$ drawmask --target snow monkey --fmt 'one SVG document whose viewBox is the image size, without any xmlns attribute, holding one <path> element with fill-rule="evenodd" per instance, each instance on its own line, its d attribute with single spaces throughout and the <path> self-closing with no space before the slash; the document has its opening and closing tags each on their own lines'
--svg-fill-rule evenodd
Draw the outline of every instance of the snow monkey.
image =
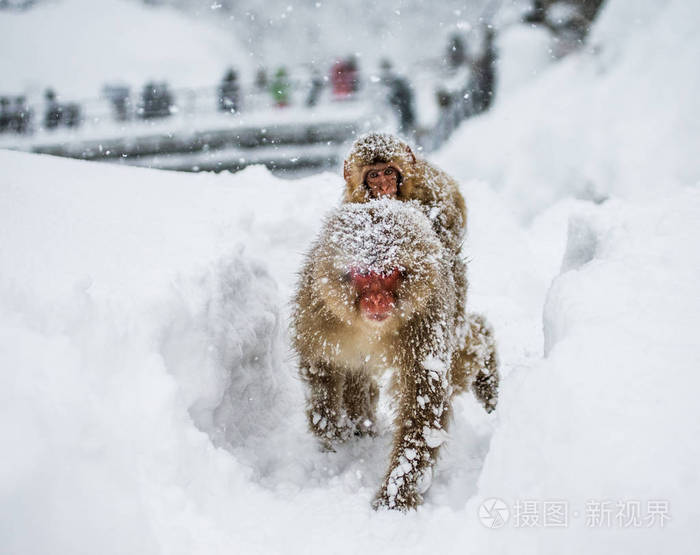
<svg viewBox="0 0 700 555">
<path fill-rule="evenodd" d="M 353 145 L 344 163 L 344 177 L 346 185 L 344 201 L 351 203 L 367 202 L 373 198 L 388 197 L 403 200 L 413 200 L 418 201 L 431 222 L 442 243 L 453 252 L 459 252 L 465 235 L 467 215 L 465 202 L 458 188 L 457 182 L 441 170 L 426 161 L 417 158 L 408 144 L 392 135 L 383 133 L 369 133 L 358 138 Z"/>
<path fill-rule="evenodd" d="M 404 201 L 409 200 L 417 201 L 431 222 L 436 233 L 452 256 L 452 268 L 457 290 L 457 302 L 460 319 L 464 313 L 467 282 L 465 265 L 461 257 L 461 250 L 466 231 L 467 213 L 464 199 L 459 191 L 457 182 L 441 170 L 416 157 L 409 145 L 393 135 L 375 132 L 362 136 L 355 141 L 344 163 L 345 194 L 344 202 L 361 203 L 377 198 L 389 197 Z"/>
<path fill-rule="evenodd" d="M 408 144 L 389 134 L 375 132 L 362 136 L 355 141 L 344 163 L 345 195 L 343 200 L 347 203 L 363 203 L 378 198 L 393 198 L 403 201 L 416 201 L 428 218 L 451 259 L 451 268 L 456 291 L 457 326 L 459 334 L 465 338 L 461 348 L 460 359 L 474 364 L 473 352 L 476 347 L 470 337 L 475 328 L 490 329 L 479 315 L 465 315 L 467 286 L 466 267 L 462 257 L 462 245 L 466 232 L 467 214 L 466 205 L 456 181 L 444 172 L 427 162 L 416 157 Z M 490 390 L 493 397 L 486 406 L 488 413 L 495 408 L 499 376 L 495 366 L 492 372 L 488 372 L 489 382 L 484 391 Z"/>
<path fill-rule="evenodd" d="M 389 465 L 373 506 L 404 510 L 417 507 L 430 484 L 439 449 L 445 438 L 452 396 L 470 387 L 488 411 L 496 405 L 497 363 L 490 328 L 478 317 L 471 318 L 461 338 L 458 323 L 456 286 L 451 266 L 452 258 L 418 202 L 384 198 L 362 203 L 344 204 L 329 216 L 308 255 L 300 277 L 293 318 L 293 344 L 299 356 L 300 374 L 307 387 L 307 415 L 310 429 L 327 449 L 355 435 L 374 435 L 379 391 L 376 378 L 386 371 L 392 371 L 392 392 L 396 405 L 395 436 Z"/>
</svg>

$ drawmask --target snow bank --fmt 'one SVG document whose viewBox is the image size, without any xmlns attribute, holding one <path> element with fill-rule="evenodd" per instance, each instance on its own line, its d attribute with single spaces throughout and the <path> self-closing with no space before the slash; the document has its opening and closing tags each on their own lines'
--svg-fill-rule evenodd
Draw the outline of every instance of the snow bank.
<svg viewBox="0 0 700 555">
<path fill-rule="evenodd" d="M 660 8 L 655 1 L 630 3 L 607 1 L 592 31 L 589 48 L 584 52 L 568 57 L 510 98 L 500 96 L 492 112 L 466 124 L 455 135 L 440 157 L 442 164 L 461 176 L 482 178 L 504 193 L 525 221 L 555 201 L 571 195 L 597 201 L 610 196 L 654 195 L 675 186 L 697 182 L 700 177 L 700 160 L 693 152 L 700 141 L 700 126 L 696 115 L 700 113 L 699 74 L 691 70 L 700 54 L 700 38 L 696 32 L 698 13 L 696 4 L 676 0 Z"/>
<path fill-rule="evenodd" d="M 233 35 L 212 25 L 197 21 L 169 8 L 144 6 L 141 2 L 121 0 L 65 0 L 46 4 L 24 12 L 0 12 L 0 47 L 11 54 L 0 57 L 1 92 L 17 94 L 52 87 L 60 94 L 81 98 L 97 96 L 104 84 L 110 82 L 126 82 L 139 88 L 149 79 L 167 80 L 171 86 L 209 86 L 218 82 L 226 68 L 231 65 L 250 74 L 250 62 Z"/>
<path fill-rule="evenodd" d="M 506 534 L 494 534 L 492 539 L 504 554 L 516 540 L 522 553 L 561 553 L 576 544 L 578 552 L 691 552 L 696 538 L 693 522 L 698 512 L 695 500 L 699 491 L 695 463 L 699 455 L 700 411 L 693 399 L 700 382 L 696 372 L 700 357 L 694 345 L 700 310 L 696 286 L 700 257 L 693 243 L 699 232 L 700 195 L 696 189 L 680 192 L 665 200 L 628 205 L 612 202 L 601 208 L 579 209 L 570 231 L 565 268 L 554 281 L 545 305 L 544 324 L 547 358 L 533 369 L 513 374 L 501 393 L 501 424 L 493 439 L 480 482 L 478 500 L 495 497 L 507 500 L 512 511 L 516 501 L 536 500 L 539 523 L 531 530 L 517 528 L 515 513 Z M 569 512 L 567 533 L 543 526 L 543 501 L 565 500 Z M 640 526 L 625 525 L 619 504 L 634 501 L 641 503 Z M 668 502 L 670 520 L 662 527 L 658 519 L 649 525 L 648 502 Z M 592 522 L 595 500 L 607 504 L 610 525 Z"/>
<path fill-rule="evenodd" d="M 517 92 L 519 88 L 538 76 L 552 64 L 553 58 L 551 51 L 551 35 L 546 29 L 539 27 L 529 27 L 522 25 L 510 25 L 497 35 L 498 74 L 496 87 L 496 97 L 497 101 L 508 98 Z"/>
</svg>

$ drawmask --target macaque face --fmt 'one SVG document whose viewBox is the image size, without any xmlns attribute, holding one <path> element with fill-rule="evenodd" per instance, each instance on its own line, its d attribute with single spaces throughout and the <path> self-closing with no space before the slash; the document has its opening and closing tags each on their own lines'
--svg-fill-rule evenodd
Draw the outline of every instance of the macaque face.
<svg viewBox="0 0 700 555">
<path fill-rule="evenodd" d="M 386 197 L 391 198 L 396 198 L 398 194 L 399 171 L 393 166 L 387 163 L 378 163 L 369 166 L 365 178 L 365 182 L 370 191 L 371 197 L 376 198 Z"/>
<path fill-rule="evenodd" d="M 434 300 L 442 295 L 444 288 L 435 284 L 443 283 L 448 272 L 445 267 L 449 261 L 430 221 L 421 210 L 412 204 L 388 197 L 364 203 L 346 203 L 328 220 L 321 232 L 318 243 L 308 257 L 310 275 L 303 288 L 310 298 L 322 305 L 344 326 L 358 326 L 358 330 L 370 328 L 381 334 L 389 334 L 421 314 Z"/>
<path fill-rule="evenodd" d="M 403 279 L 401 271 L 397 267 L 390 272 L 385 274 L 356 269 L 352 269 L 349 273 L 349 277 L 357 296 L 357 306 L 364 319 L 378 323 L 385 321 L 393 312 L 397 304 L 396 292 Z"/>
</svg>

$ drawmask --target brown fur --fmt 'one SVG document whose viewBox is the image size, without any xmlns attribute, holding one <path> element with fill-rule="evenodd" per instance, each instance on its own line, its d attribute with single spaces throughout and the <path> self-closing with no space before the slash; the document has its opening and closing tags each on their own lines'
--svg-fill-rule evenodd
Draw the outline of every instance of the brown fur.
<svg viewBox="0 0 700 555">
<path fill-rule="evenodd" d="M 466 334 L 461 348 L 457 350 L 452 360 L 452 376 L 456 394 L 467 390 L 471 390 L 487 412 L 492 412 L 496 407 L 498 399 L 499 374 L 498 369 L 498 361 L 492 328 L 482 315 L 472 313 L 467 316 Z"/>
<path fill-rule="evenodd" d="M 443 171 L 426 161 L 416 157 L 408 144 L 391 135 L 378 133 L 372 133 L 357 139 L 344 163 L 344 177 L 346 185 L 344 202 L 361 203 L 372 200 L 365 182 L 367 166 L 381 162 L 391 164 L 399 171 L 401 178 L 398 189 L 398 200 L 418 200 L 432 224 L 442 243 L 455 254 L 459 253 L 466 232 L 467 212 L 464 199 L 459 191 L 457 182 Z"/>
<path fill-rule="evenodd" d="M 480 322 L 469 325 L 469 333 L 459 336 L 458 327 L 456 284 L 452 270 L 452 258 L 424 215 L 411 204 L 389 201 L 388 206 L 402 214 L 401 225 L 382 227 L 382 239 L 391 249 L 361 241 L 381 263 L 388 256 L 394 257 L 390 264 L 404 269 L 404 278 L 396 291 L 397 303 L 389 319 L 379 324 L 365 320 L 358 307 L 357 292 L 347 278 L 348 254 L 339 236 L 353 237 L 366 222 L 358 222 L 353 229 L 354 217 L 370 214 L 373 225 L 382 226 L 388 218 L 377 203 L 342 208 L 328 220 L 304 265 L 295 302 L 293 343 L 300 357 L 300 373 L 308 388 L 307 414 L 310 428 L 327 448 L 354 435 L 374 434 L 378 389 L 375 378 L 386 370 L 393 369 L 393 392 L 398 404 L 394 442 L 389 467 L 375 499 L 375 506 L 406 510 L 418 506 L 430 479 L 439 448 L 446 434 L 452 394 L 468 387 L 474 380 L 478 364 L 486 359 L 492 361 L 491 369 L 496 372 L 492 341 L 479 350 L 469 339 L 490 337 L 490 331 Z M 480 397 L 487 410 L 493 409 L 484 399 L 495 405 L 496 392 L 486 387 Z M 484 380 L 485 386 L 498 386 L 496 382 Z"/>
<path fill-rule="evenodd" d="M 466 233 L 467 215 L 466 203 L 459 190 L 457 182 L 443 171 L 424 160 L 417 158 L 408 144 L 393 135 L 378 133 L 371 133 L 358 139 L 353 145 L 344 163 L 345 194 L 344 203 L 361 203 L 371 201 L 371 194 L 365 180 L 369 165 L 381 162 L 390 164 L 396 168 L 400 174 L 397 199 L 404 201 L 417 201 L 432 222 L 434 230 L 452 255 L 452 272 L 456 283 L 457 309 L 461 327 L 465 311 L 467 286 L 466 268 L 461 255 L 462 244 Z"/>
<path fill-rule="evenodd" d="M 464 338 L 461 349 L 456 353 L 453 363 L 453 371 L 458 383 L 463 383 L 462 390 L 471 387 L 488 412 L 495 409 L 499 375 L 492 330 L 482 316 L 468 315 L 465 320 L 467 285 L 466 266 L 462 258 L 462 244 L 466 233 L 467 215 L 466 203 L 454 179 L 428 162 L 417 158 L 408 144 L 391 135 L 379 133 L 371 133 L 357 139 L 344 163 L 345 194 L 344 201 L 355 203 L 371 201 L 370 191 L 365 182 L 368 166 L 381 162 L 390 164 L 398 170 L 401 176 L 398 191 L 398 200 L 419 202 L 425 214 L 432 220 L 434 229 L 452 256 L 452 271 L 456 294 L 456 324 Z M 485 345 L 492 356 L 481 355 Z"/>
</svg>

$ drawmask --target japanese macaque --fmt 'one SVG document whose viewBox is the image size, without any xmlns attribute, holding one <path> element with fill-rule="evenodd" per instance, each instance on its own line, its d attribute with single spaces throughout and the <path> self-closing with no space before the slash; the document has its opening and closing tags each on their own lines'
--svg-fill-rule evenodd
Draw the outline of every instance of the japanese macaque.
<svg viewBox="0 0 700 555">
<path fill-rule="evenodd" d="M 347 203 L 363 203 L 373 199 L 386 197 L 406 201 L 417 201 L 432 224 L 435 231 L 443 244 L 454 253 L 459 253 L 465 235 L 467 217 L 465 200 L 459 191 L 457 182 L 444 172 L 424 160 L 417 158 L 408 144 L 393 135 L 382 133 L 368 133 L 355 141 L 344 163 L 345 194 L 343 199 Z"/>
<path fill-rule="evenodd" d="M 376 378 L 386 371 L 392 371 L 392 392 L 396 401 L 395 436 L 389 465 L 373 506 L 404 510 L 417 507 L 430 484 L 439 449 L 445 440 L 452 396 L 470 387 L 488 412 L 496 406 L 498 378 L 496 356 L 490 329 L 478 316 L 470 319 L 466 326 L 459 326 L 456 287 L 452 266 L 452 257 L 418 203 L 384 198 L 361 204 L 344 204 L 327 219 L 308 256 L 300 277 L 293 318 L 293 343 L 300 360 L 300 373 L 308 392 L 307 416 L 310 428 L 327 449 L 355 435 L 375 434 L 376 426 L 375 412 L 379 393 Z"/>
<path fill-rule="evenodd" d="M 451 267 L 456 286 L 457 309 L 461 319 L 465 309 L 467 280 L 466 267 L 461 256 L 461 250 L 466 231 L 467 213 L 464 199 L 459 191 L 457 182 L 444 172 L 424 160 L 417 158 L 408 144 L 393 135 L 382 133 L 368 133 L 355 141 L 344 163 L 345 194 L 344 203 L 361 203 L 380 198 L 392 198 L 404 201 L 416 201 L 431 222 L 440 240 L 452 256 Z M 464 325 L 463 318 L 459 325 Z"/>
<path fill-rule="evenodd" d="M 435 231 L 451 257 L 451 269 L 455 285 L 458 334 L 466 339 L 461 349 L 460 360 L 468 365 L 488 364 L 492 371 L 487 372 L 489 382 L 488 387 L 483 388 L 475 384 L 476 389 L 497 391 L 499 377 L 496 367 L 496 360 L 486 361 L 475 355 L 474 349 L 484 342 L 479 340 L 487 337 L 490 346 L 487 352 L 495 352 L 491 328 L 480 315 L 465 314 L 467 285 L 466 268 L 461 251 L 466 232 L 467 214 L 466 205 L 455 180 L 428 162 L 417 158 L 408 144 L 393 135 L 382 133 L 369 133 L 359 138 L 353 145 L 344 163 L 345 194 L 343 199 L 347 203 L 361 203 L 380 198 L 392 198 L 403 201 L 416 201 L 430 220 Z M 491 412 L 496 406 L 496 397 L 488 401 L 484 401 L 487 411 Z"/>
</svg>

